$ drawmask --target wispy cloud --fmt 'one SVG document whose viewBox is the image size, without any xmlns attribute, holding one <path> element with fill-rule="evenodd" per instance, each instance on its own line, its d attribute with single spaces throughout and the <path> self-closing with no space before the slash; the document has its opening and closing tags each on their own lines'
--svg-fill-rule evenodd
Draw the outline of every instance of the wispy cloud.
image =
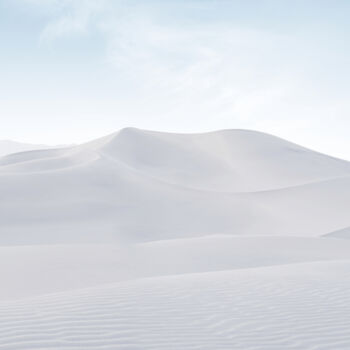
<svg viewBox="0 0 350 350">
<path fill-rule="evenodd" d="M 90 26 L 94 24 L 94 17 L 105 10 L 105 7 L 107 2 L 103 0 L 98 1 L 94 0 L 78 0 L 80 1 L 67 0 L 57 1 L 51 0 L 43 6 L 48 6 L 53 14 L 53 18 L 47 23 L 40 36 L 40 42 L 46 42 L 67 36 L 79 34 L 77 35 L 86 34 Z M 42 6 L 43 0 L 30 0 L 38 6 Z"/>
<path fill-rule="evenodd" d="M 238 123 L 243 120 L 263 118 L 263 114 L 267 114 L 270 120 L 273 116 L 272 111 L 278 109 L 297 82 L 291 70 L 290 50 L 282 51 L 290 45 L 290 38 L 286 35 L 255 29 L 248 26 L 238 25 L 229 21 L 192 19 L 186 12 L 199 5 L 198 1 L 179 2 L 182 12 L 171 2 L 165 2 L 160 7 L 159 2 L 151 1 L 145 6 L 136 1 L 86 0 L 50 0 L 46 2 L 42 0 L 23 0 L 37 7 L 46 7 L 51 13 L 40 37 L 42 44 L 67 37 L 97 32 L 104 37 L 106 43 L 105 52 L 105 62 L 113 68 L 117 78 L 122 82 L 127 80 L 130 91 L 142 106 L 147 107 L 141 111 L 146 114 L 161 114 L 171 127 L 171 119 L 176 116 L 175 125 L 181 118 L 183 123 L 190 114 L 202 115 L 202 124 L 210 127 L 212 118 L 219 118 L 225 124 L 229 125 L 233 119 Z M 215 10 L 215 3 L 203 2 L 201 10 L 205 13 Z M 129 113 L 133 113 L 134 107 L 130 107 Z"/>
<path fill-rule="evenodd" d="M 229 1 L 165 1 L 152 0 L 145 2 L 134 0 L 16 0 L 47 18 L 38 39 L 43 47 L 68 39 L 78 40 L 82 36 L 96 35 L 103 39 L 104 63 L 108 70 L 114 86 L 124 97 L 110 103 L 109 108 L 113 113 L 124 116 L 128 123 L 151 128 L 179 130 L 201 130 L 228 127 L 240 127 L 255 128 L 277 133 L 286 137 L 291 133 L 297 137 L 317 121 L 326 133 L 326 128 L 323 124 L 337 108 L 344 116 L 350 108 L 347 98 L 332 94 L 327 83 L 327 76 L 323 74 L 324 64 L 333 64 L 336 60 L 328 49 L 313 40 L 320 34 L 305 35 L 305 31 L 289 30 L 277 30 L 268 25 L 254 25 L 255 21 L 234 20 L 224 12 L 230 12 Z M 91 43 L 91 51 L 101 50 L 102 44 L 97 48 Z M 315 77 L 324 83 L 315 84 Z"/>
</svg>

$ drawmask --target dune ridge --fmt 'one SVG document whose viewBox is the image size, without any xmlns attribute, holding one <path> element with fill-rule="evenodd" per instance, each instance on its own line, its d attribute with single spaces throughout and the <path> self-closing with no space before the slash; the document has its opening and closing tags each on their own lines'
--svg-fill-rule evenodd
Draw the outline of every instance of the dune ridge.
<svg viewBox="0 0 350 350">
<path fill-rule="evenodd" d="M 28 152 L 8 156 L 0 160 L 0 188 L 3 198 L 0 207 L 4 217 L 0 221 L 1 236 L 0 243 L 8 244 L 53 243 L 132 241 L 148 241 L 200 235 L 222 234 L 263 235 L 303 235 L 318 236 L 350 225 L 349 217 L 346 208 L 350 206 L 350 163 L 320 154 L 269 135 L 251 131 L 231 130 L 200 134 L 174 134 L 146 131 L 129 128 L 100 139 L 71 148 Z"/>
</svg>

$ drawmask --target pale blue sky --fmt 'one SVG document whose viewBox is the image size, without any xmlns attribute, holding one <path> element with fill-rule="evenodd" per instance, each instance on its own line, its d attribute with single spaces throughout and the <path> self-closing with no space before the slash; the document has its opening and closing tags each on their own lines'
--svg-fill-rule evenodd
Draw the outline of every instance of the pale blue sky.
<svg viewBox="0 0 350 350">
<path fill-rule="evenodd" d="M 126 126 L 178 132 L 198 132 L 226 128 L 241 128 L 265 131 L 327 153 L 350 160 L 350 100 L 349 33 L 350 2 L 333 0 L 324 1 L 242 0 L 58 0 L 0 0 L 0 139 L 51 144 L 81 142 L 110 133 Z"/>
</svg>

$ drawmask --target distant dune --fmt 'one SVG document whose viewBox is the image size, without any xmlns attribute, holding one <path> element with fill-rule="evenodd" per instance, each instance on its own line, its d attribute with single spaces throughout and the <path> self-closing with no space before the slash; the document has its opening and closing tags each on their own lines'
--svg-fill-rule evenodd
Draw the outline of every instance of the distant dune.
<svg viewBox="0 0 350 350">
<path fill-rule="evenodd" d="M 230 130 L 201 134 L 174 134 L 146 131 L 129 128 L 95 141 L 64 149 L 40 150 L 14 154 L 0 159 L 0 190 L 2 194 L 0 209 L 3 216 L 0 221 L 0 242 L 8 244 L 106 242 L 140 242 L 165 239 L 184 238 L 215 234 L 250 235 L 280 235 L 317 236 L 350 226 L 350 163 L 312 151 L 270 135 L 252 131 Z"/>
<path fill-rule="evenodd" d="M 52 147 L 46 145 L 40 144 L 31 144 L 23 143 L 7 140 L 0 140 L 0 157 L 8 155 L 14 153 L 29 151 L 34 150 L 51 148 Z"/>
</svg>

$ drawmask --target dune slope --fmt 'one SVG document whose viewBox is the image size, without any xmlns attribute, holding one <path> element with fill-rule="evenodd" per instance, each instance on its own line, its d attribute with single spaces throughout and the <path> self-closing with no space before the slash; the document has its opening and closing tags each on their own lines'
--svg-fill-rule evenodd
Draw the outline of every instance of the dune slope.
<svg viewBox="0 0 350 350">
<path fill-rule="evenodd" d="M 217 234 L 250 235 L 301 235 L 316 236 L 350 226 L 350 220 L 347 209 L 350 205 L 350 163 L 319 154 L 269 135 L 256 132 L 232 130 L 190 135 L 169 134 L 131 129 L 125 129 L 120 132 L 86 144 L 66 149 L 27 152 L 8 156 L 0 160 L 0 191 L 2 195 L 0 229 L 0 244 L 60 243 L 130 241 L 146 241 Z"/>
<path fill-rule="evenodd" d="M 59 294 L 12 303 L 0 304 L 0 349 L 12 350 L 63 349 L 114 349 L 251 349 L 268 350 L 293 349 L 344 350 L 350 347 L 348 331 L 350 324 L 350 295 L 348 291 L 350 287 L 349 262 L 309 263 L 234 271 L 144 279 L 75 292 Z"/>
</svg>

